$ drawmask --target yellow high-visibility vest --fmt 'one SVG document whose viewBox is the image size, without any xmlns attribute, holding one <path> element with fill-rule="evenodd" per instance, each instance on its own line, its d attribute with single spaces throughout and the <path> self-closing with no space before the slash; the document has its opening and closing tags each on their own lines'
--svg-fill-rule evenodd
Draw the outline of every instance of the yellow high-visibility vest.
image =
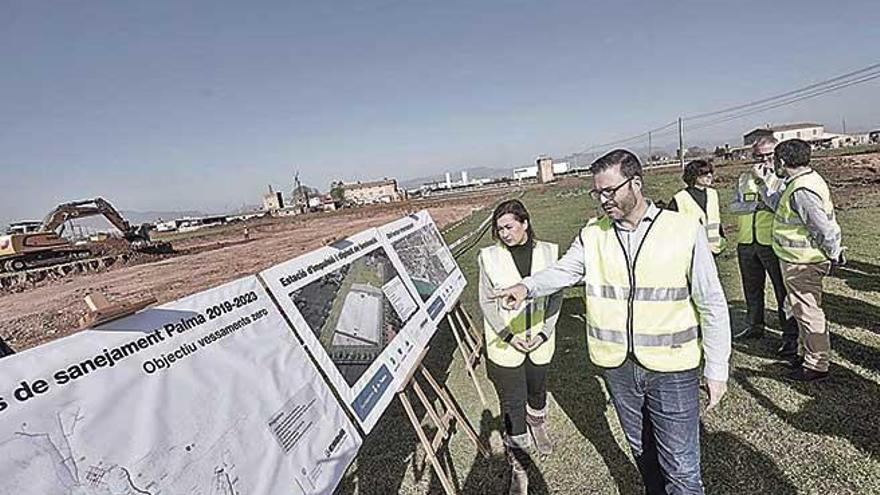
<svg viewBox="0 0 880 495">
<path fill-rule="evenodd" d="M 770 211 L 754 209 L 752 212 L 737 214 L 738 225 L 737 240 L 738 244 L 750 244 L 754 242 L 766 246 L 772 246 L 772 227 L 774 214 Z M 738 182 L 738 190 L 742 197 L 743 202 L 750 203 L 756 206 L 761 202 L 759 187 L 753 175 L 748 172 L 740 176 Z M 774 189 L 775 184 L 778 180 L 774 174 L 767 177 L 768 188 Z"/>
<path fill-rule="evenodd" d="M 610 368 L 620 366 L 630 353 L 646 368 L 659 372 L 681 371 L 695 368 L 700 364 L 701 352 L 698 337 L 698 315 L 691 299 L 688 279 L 698 230 L 698 223 L 694 216 L 663 210 L 656 216 L 635 256 L 632 269 L 610 218 L 606 217 L 591 220 L 580 233 L 584 248 L 587 341 L 590 359 L 598 366 Z"/>
<path fill-rule="evenodd" d="M 719 198 L 717 190 L 713 188 L 706 188 L 707 198 L 706 211 L 703 210 L 686 189 L 681 190 L 674 195 L 679 212 L 697 217 L 706 230 L 709 246 L 712 253 L 717 255 L 724 251 L 726 247 L 726 240 L 721 235 L 721 224 Z"/>
<path fill-rule="evenodd" d="M 498 289 L 510 287 L 522 280 L 512 256 L 506 247 L 498 244 L 481 249 L 479 255 L 481 264 L 493 287 Z M 517 336 L 535 336 L 543 329 L 547 297 L 539 297 L 525 302 L 519 310 L 505 310 L 499 305 L 498 310 L 510 332 Z M 517 367 L 523 363 L 526 355 L 503 340 L 484 317 L 484 333 L 488 358 L 495 364 L 505 367 Z M 552 243 L 536 241 L 532 253 L 531 273 L 535 273 L 555 263 L 558 258 L 558 246 Z M 548 340 L 529 353 L 529 359 L 535 364 L 541 365 L 549 363 L 555 351 L 555 331 L 548 334 Z M 527 320 L 532 324 L 527 328 Z"/>
<path fill-rule="evenodd" d="M 837 237 L 841 235 L 840 228 L 836 221 L 833 203 L 828 185 L 818 172 L 812 171 L 796 177 L 787 184 L 776 210 L 773 223 L 772 234 L 772 247 L 778 258 L 789 263 L 802 264 L 820 263 L 828 260 L 826 254 L 816 246 L 807 228 L 797 214 L 791 207 L 791 197 L 796 190 L 806 189 L 818 195 L 822 202 L 823 209 L 828 219 L 834 223 Z"/>
</svg>

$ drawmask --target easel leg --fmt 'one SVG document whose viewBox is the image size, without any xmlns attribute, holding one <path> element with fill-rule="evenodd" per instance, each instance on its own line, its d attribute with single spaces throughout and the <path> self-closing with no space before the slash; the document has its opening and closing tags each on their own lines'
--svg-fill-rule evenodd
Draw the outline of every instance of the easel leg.
<svg viewBox="0 0 880 495">
<path fill-rule="evenodd" d="M 422 375 L 428 382 L 438 397 L 440 397 L 448 411 L 451 412 L 462 426 L 468 436 L 484 457 L 488 458 L 490 455 L 490 451 L 481 441 L 472 423 L 462 414 L 458 405 L 447 391 L 442 387 L 438 383 L 426 368 L 421 364 L 418 369 Z"/>
<path fill-rule="evenodd" d="M 451 313 L 446 315 L 447 322 L 451 328 L 464 362 L 465 367 L 473 382 L 474 386 L 477 391 L 480 401 L 483 406 L 487 405 L 486 399 L 478 380 L 473 364 L 475 360 L 472 360 L 471 354 L 479 352 L 479 347 L 472 348 L 472 352 L 465 346 L 459 329 Z M 462 329 L 461 332 L 467 332 L 467 330 Z"/>
<path fill-rule="evenodd" d="M 401 402 L 408 417 L 425 451 L 426 456 L 431 463 L 435 473 L 439 479 L 447 495 L 455 495 L 454 488 L 435 453 L 432 444 L 428 439 L 413 408 L 404 390 L 398 393 L 398 397 Z"/>
</svg>

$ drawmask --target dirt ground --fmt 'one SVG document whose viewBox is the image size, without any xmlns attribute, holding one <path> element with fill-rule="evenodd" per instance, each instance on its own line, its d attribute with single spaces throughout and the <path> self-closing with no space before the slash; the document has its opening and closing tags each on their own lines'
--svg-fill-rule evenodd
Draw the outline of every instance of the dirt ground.
<svg viewBox="0 0 880 495">
<path fill-rule="evenodd" d="M 0 294 L 0 334 L 13 349 L 23 350 L 77 331 L 79 318 L 87 312 L 84 296 L 95 291 L 103 292 L 109 299 L 117 301 L 149 296 L 155 297 L 162 303 L 178 299 L 259 271 L 363 230 L 389 222 L 413 211 L 427 209 L 440 227 L 449 225 L 492 203 L 496 197 L 510 191 L 493 191 L 492 193 L 373 206 L 324 214 L 312 214 L 284 219 L 262 220 L 248 224 L 250 239 L 243 240 L 243 224 L 198 232 L 172 241 L 179 255 L 148 263 L 116 267 L 103 272 L 77 275 L 46 283 L 22 292 Z"/>
</svg>

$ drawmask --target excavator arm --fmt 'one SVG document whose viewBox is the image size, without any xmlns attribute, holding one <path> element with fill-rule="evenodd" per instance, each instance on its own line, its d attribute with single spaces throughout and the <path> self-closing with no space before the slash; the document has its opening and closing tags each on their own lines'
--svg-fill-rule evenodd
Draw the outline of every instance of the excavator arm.
<svg viewBox="0 0 880 495">
<path fill-rule="evenodd" d="M 41 232 L 55 232 L 66 222 L 73 219 L 94 216 L 102 216 L 121 232 L 125 238 L 131 241 L 140 240 L 148 240 L 143 229 L 133 228 L 109 202 L 100 197 L 96 198 L 65 203 L 52 210 L 44 219 L 40 228 Z"/>
</svg>

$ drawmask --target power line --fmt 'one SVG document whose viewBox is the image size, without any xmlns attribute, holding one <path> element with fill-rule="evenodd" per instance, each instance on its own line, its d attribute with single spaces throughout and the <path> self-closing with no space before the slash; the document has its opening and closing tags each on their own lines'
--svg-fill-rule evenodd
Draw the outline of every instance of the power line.
<svg viewBox="0 0 880 495">
<path fill-rule="evenodd" d="M 719 116 L 719 118 L 696 124 L 687 128 L 690 131 L 702 129 L 809 99 L 815 98 L 823 95 L 880 78 L 880 63 L 875 63 L 862 68 L 790 91 L 746 103 L 728 107 L 713 111 L 689 116 L 682 118 L 683 122 L 703 120 L 710 117 Z M 611 147 L 647 139 L 650 132 L 652 139 L 660 138 L 676 134 L 678 129 L 672 128 L 679 122 L 675 120 L 665 125 L 625 138 L 601 144 L 590 146 L 575 154 L 584 154 Z"/>
<path fill-rule="evenodd" d="M 684 117 L 683 121 L 697 120 L 713 116 L 736 111 L 750 107 L 755 106 L 796 95 L 800 93 L 825 86 L 851 77 L 860 74 L 880 68 L 880 62 L 845 74 L 821 81 L 795 90 L 743 104 L 718 110 L 690 116 Z"/>
<path fill-rule="evenodd" d="M 735 114 L 726 116 L 721 118 L 689 127 L 690 130 L 698 130 L 766 111 L 817 97 L 849 87 L 871 81 L 880 78 L 880 71 L 879 71 L 854 80 L 845 82 L 831 87 L 825 88 L 774 103 L 765 105 Z"/>
</svg>

